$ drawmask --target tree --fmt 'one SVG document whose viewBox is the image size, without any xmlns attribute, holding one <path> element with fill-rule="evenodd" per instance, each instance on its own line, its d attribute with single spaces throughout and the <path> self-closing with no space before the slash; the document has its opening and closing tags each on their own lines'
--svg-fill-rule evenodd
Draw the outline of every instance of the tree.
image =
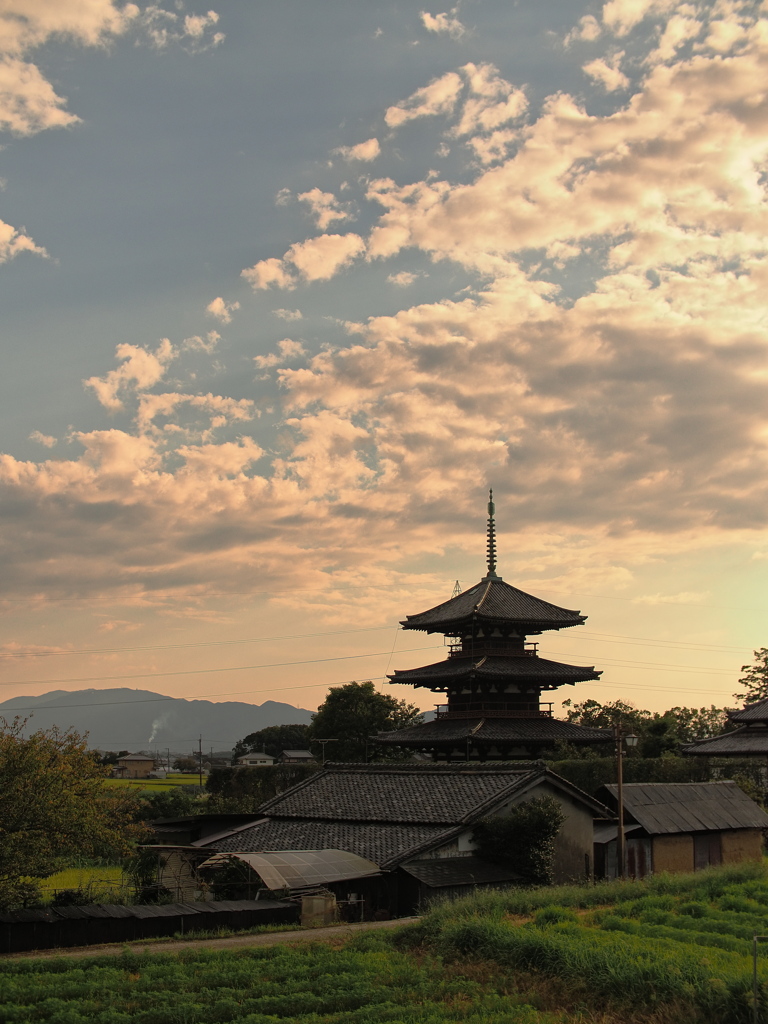
<svg viewBox="0 0 768 1024">
<path fill-rule="evenodd" d="M 496 863 L 507 865 L 528 879 L 542 885 L 551 884 L 554 865 L 555 840 L 565 819 L 563 811 L 557 800 L 549 795 L 527 801 L 512 808 L 506 815 L 486 818 L 476 823 L 472 834 L 479 856 Z"/>
<path fill-rule="evenodd" d="M 745 688 L 744 693 L 734 694 L 734 698 L 747 704 L 752 704 L 768 698 L 768 648 L 763 648 L 754 651 L 754 663 L 750 665 L 743 665 L 741 669 L 742 675 L 739 680 L 739 685 Z"/>
<path fill-rule="evenodd" d="M 199 764 L 196 758 L 189 756 L 180 756 L 175 759 L 172 767 L 180 772 L 189 774 L 197 772 L 199 769 Z"/>
<path fill-rule="evenodd" d="M 110 769 L 97 763 L 83 736 L 71 730 L 64 732 L 54 728 L 24 736 L 25 721 L 17 718 L 10 723 L 0 717 L 0 909 L 11 908 L 39 896 L 39 886 L 28 876 L 45 876 L 56 870 L 56 859 L 72 853 L 100 856 L 128 855 L 134 843 L 144 832 L 144 826 L 135 820 L 136 798 L 127 790 L 109 790 L 103 785 Z"/>
<path fill-rule="evenodd" d="M 328 758 L 337 761 L 365 761 L 366 750 L 371 748 L 371 737 L 380 732 L 394 731 L 417 723 L 422 717 L 417 707 L 390 695 L 378 692 L 371 681 L 354 682 L 331 688 L 325 700 L 314 715 L 310 729 L 310 739 L 331 738 L 339 741 L 329 745 Z M 393 754 L 388 750 L 387 757 Z"/>
<path fill-rule="evenodd" d="M 276 758 L 286 749 L 307 749 L 310 741 L 310 726 L 302 724 L 285 724 L 268 727 L 250 734 L 236 743 L 233 753 L 233 764 L 240 757 L 248 753 L 262 751 Z"/>
<path fill-rule="evenodd" d="M 620 722 L 624 731 L 633 731 L 639 738 L 635 756 L 653 758 L 675 753 L 681 745 L 709 735 L 718 735 L 728 727 L 728 709 L 718 708 L 713 705 L 708 708 L 689 708 L 676 706 L 662 713 L 646 711 L 620 700 L 603 704 L 593 699 L 579 704 L 566 699 L 562 705 L 568 708 L 567 720 L 581 725 L 607 729 Z"/>
</svg>

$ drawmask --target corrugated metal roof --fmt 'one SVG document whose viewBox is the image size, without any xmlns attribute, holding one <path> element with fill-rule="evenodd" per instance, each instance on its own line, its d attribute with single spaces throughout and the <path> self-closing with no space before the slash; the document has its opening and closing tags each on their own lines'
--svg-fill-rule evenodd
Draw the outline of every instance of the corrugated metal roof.
<svg viewBox="0 0 768 1024">
<path fill-rule="evenodd" d="M 768 815 L 732 781 L 704 783 L 633 783 L 624 786 L 623 796 L 625 813 L 630 816 L 651 835 L 768 827 Z M 610 784 L 603 787 L 615 803 L 617 796 L 617 785 Z"/>
<path fill-rule="evenodd" d="M 587 619 L 577 611 L 559 607 L 528 594 L 496 578 L 483 580 L 463 593 L 424 612 L 408 616 L 402 621 L 403 629 L 418 629 L 430 632 L 451 632 L 453 628 L 473 621 L 477 623 L 503 623 L 520 625 L 525 633 L 535 633 L 545 629 L 555 629 L 582 624 Z"/>
<path fill-rule="evenodd" d="M 218 854 L 203 863 L 200 867 L 215 866 L 223 859 L 233 857 L 247 864 L 261 877 L 267 888 L 272 890 L 304 888 L 310 886 L 360 878 L 380 874 L 380 869 L 376 863 L 348 851 L 335 849 L 316 850 L 290 850 L 268 853 L 242 853 Z"/>
</svg>

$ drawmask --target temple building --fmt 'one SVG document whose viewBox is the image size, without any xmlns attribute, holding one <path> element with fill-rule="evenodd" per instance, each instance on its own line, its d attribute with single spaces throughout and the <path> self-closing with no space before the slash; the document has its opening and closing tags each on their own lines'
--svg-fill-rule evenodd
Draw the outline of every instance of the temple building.
<svg viewBox="0 0 768 1024">
<path fill-rule="evenodd" d="M 447 704 L 437 705 L 435 720 L 379 736 L 380 742 L 430 753 L 434 760 L 449 761 L 534 759 L 549 755 L 558 744 L 589 744 L 613 742 L 609 732 L 554 719 L 550 703 L 541 703 L 542 692 L 555 690 L 562 685 L 598 679 L 601 673 L 592 667 L 575 666 L 540 658 L 537 643 L 528 642 L 527 637 L 584 624 L 586 616 L 534 597 L 504 582 L 496 572 L 495 510 L 491 490 L 488 508 L 487 574 L 476 585 L 429 610 L 407 617 L 401 624 L 404 629 L 444 634 L 451 648 L 446 660 L 419 668 L 396 671 L 389 678 L 391 682 L 425 688 L 447 697 Z"/>
</svg>

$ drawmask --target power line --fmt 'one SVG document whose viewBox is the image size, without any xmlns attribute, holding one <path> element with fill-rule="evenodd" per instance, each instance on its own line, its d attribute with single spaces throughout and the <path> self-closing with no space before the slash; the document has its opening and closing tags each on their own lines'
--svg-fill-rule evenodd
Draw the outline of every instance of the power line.
<svg viewBox="0 0 768 1024">
<path fill-rule="evenodd" d="M 89 677 L 72 677 L 60 679 L 32 680 L 19 680 L 4 682 L 0 684 L 4 686 L 19 685 L 46 685 L 58 683 L 87 682 L 98 682 L 115 680 L 149 678 L 198 674 L 208 674 L 298 665 L 325 663 L 341 660 L 350 660 L 389 655 L 390 651 L 378 652 L 319 659 L 311 659 L 259 665 L 217 667 L 217 668 L 180 670 L 168 672 L 144 672 L 120 675 Z M 408 649 L 408 651 L 437 650 L 442 648 L 432 646 Z"/>
<path fill-rule="evenodd" d="M 193 642 L 176 644 L 107 648 L 99 648 L 76 650 L 36 651 L 24 651 L 0 654 L 0 659 L 8 659 L 72 655 L 85 655 L 109 653 L 121 653 L 225 646 L 298 639 L 387 630 L 393 626 L 388 625 L 377 627 L 355 628 L 322 632 L 266 637 L 247 638 L 227 640 Z"/>
</svg>

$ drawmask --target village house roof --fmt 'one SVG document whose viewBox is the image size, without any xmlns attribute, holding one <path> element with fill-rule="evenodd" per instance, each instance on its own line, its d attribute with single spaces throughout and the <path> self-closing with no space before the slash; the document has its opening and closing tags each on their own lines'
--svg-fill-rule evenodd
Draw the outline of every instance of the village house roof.
<svg viewBox="0 0 768 1024">
<path fill-rule="evenodd" d="M 126 761 L 141 761 L 145 762 L 150 761 L 154 763 L 154 756 L 140 753 L 131 753 L 118 758 L 118 763 Z"/>
<path fill-rule="evenodd" d="M 625 814 L 631 817 L 650 835 L 762 828 L 768 827 L 768 815 L 731 780 L 705 783 L 642 783 L 624 784 L 623 797 Z M 617 799 L 617 786 L 609 783 L 598 792 L 599 797 L 607 794 L 611 803 L 615 804 Z"/>
<path fill-rule="evenodd" d="M 405 859 L 448 842 L 463 830 L 463 826 L 432 825 L 372 824 L 359 822 L 264 819 L 231 833 L 210 837 L 193 845 L 200 848 L 233 853 L 295 851 L 318 849 L 341 849 L 349 851 L 375 863 L 384 870 L 389 870 Z"/>
<path fill-rule="evenodd" d="M 225 853 L 334 848 L 348 850 L 372 861 L 387 870 L 426 851 L 448 844 L 475 822 L 494 812 L 509 799 L 520 800 L 544 780 L 600 817 L 609 813 L 605 806 L 565 780 L 536 764 L 515 762 L 494 762 L 483 764 L 414 764 L 332 765 L 261 806 L 262 820 L 202 840 L 194 845 Z"/>
<path fill-rule="evenodd" d="M 587 619 L 577 611 L 563 608 L 530 595 L 505 582 L 499 577 L 486 577 L 463 593 L 424 612 L 407 616 L 401 623 L 404 629 L 414 629 L 451 634 L 473 623 L 492 625 L 519 626 L 521 632 L 529 634 L 583 624 Z"/>
</svg>

